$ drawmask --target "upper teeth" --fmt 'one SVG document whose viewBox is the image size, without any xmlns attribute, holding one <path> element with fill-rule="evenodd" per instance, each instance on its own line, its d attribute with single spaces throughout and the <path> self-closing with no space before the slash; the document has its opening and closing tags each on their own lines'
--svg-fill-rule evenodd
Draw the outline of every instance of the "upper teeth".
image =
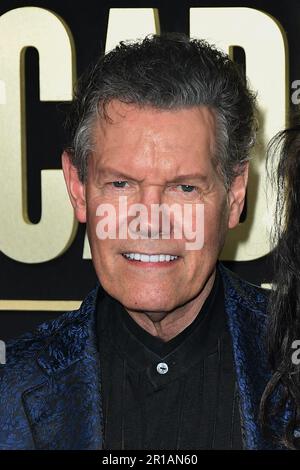
<svg viewBox="0 0 300 470">
<path fill-rule="evenodd" d="M 138 253 L 124 253 L 123 255 L 127 258 L 136 260 L 144 262 L 160 262 L 171 261 L 178 258 L 178 256 L 175 256 L 167 254 L 152 254 L 150 255 Z"/>
</svg>

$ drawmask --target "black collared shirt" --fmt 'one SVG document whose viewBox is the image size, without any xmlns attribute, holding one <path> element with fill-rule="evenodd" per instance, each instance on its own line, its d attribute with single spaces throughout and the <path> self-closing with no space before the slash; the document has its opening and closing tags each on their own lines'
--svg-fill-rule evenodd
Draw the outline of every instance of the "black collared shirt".
<svg viewBox="0 0 300 470">
<path fill-rule="evenodd" d="M 191 324 L 174 338 L 167 342 L 151 335 L 134 321 L 121 304 L 106 293 L 97 303 L 97 330 L 100 356 L 104 423 L 104 449 L 242 449 L 242 444 L 239 408 L 231 341 L 226 321 L 222 280 L 218 270 L 214 285 L 200 312 Z"/>
</svg>

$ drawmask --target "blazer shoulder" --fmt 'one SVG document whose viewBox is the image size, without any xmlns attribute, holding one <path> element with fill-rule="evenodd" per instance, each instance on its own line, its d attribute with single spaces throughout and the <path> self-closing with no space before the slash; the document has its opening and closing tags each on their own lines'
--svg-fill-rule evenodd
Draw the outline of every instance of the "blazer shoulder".
<svg viewBox="0 0 300 470">
<path fill-rule="evenodd" d="M 27 362 L 31 355 L 35 355 L 47 345 L 55 337 L 61 334 L 68 333 L 73 327 L 87 321 L 94 306 L 99 286 L 97 285 L 87 296 L 83 301 L 79 309 L 65 312 L 56 318 L 42 323 L 38 325 L 32 330 L 21 335 L 6 342 L 6 358 L 8 367 L 13 366 L 15 362 L 26 360 Z"/>
<path fill-rule="evenodd" d="M 40 367 L 36 359 L 39 354 L 46 348 L 48 343 L 70 318 L 76 316 L 76 311 L 64 313 L 56 319 L 41 323 L 33 330 L 6 342 L 6 362 L 0 366 L 0 450 L 7 449 L 34 449 L 34 443 L 31 430 L 23 404 L 23 395 L 26 390 L 34 389 L 47 380 Z"/>
<path fill-rule="evenodd" d="M 242 306 L 252 311 L 265 316 L 270 292 L 269 290 L 251 283 L 243 279 L 238 275 L 230 270 L 220 263 L 219 267 L 222 275 L 225 291 L 225 296 L 230 298 Z"/>
</svg>

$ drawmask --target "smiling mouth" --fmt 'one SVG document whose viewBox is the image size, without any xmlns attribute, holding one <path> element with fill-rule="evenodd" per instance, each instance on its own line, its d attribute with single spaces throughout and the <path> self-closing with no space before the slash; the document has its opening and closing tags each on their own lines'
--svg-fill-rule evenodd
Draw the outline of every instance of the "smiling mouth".
<svg viewBox="0 0 300 470">
<path fill-rule="evenodd" d="M 132 253 L 122 253 L 122 256 L 126 259 L 130 261 L 136 261 L 142 263 L 171 263 L 179 259 L 179 256 L 172 255 L 168 254 L 149 254 L 130 252 Z"/>
</svg>

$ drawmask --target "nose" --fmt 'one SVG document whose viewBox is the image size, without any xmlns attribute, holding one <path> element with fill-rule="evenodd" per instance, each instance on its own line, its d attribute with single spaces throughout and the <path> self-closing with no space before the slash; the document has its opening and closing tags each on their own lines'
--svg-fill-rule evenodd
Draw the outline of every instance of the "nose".
<svg viewBox="0 0 300 470">
<path fill-rule="evenodd" d="M 164 199 L 162 186 L 156 185 L 148 185 L 140 190 L 138 205 L 139 215 L 140 219 L 139 230 L 140 237 L 146 239 L 159 239 L 164 233 L 164 238 L 169 236 L 171 231 L 170 224 L 163 223 L 163 208 L 161 207 Z"/>
<path fill-rule="evenodd" d="M 162 186 L 158 185 L 148 185 L 142 188 L 141 187 L 140 193 L 139 202 L 145 206 L 150 208 L 152 204 L 156 204 L 160 205 L 162 203 L 163 197 L 163 190 Z"/>
</svg>

